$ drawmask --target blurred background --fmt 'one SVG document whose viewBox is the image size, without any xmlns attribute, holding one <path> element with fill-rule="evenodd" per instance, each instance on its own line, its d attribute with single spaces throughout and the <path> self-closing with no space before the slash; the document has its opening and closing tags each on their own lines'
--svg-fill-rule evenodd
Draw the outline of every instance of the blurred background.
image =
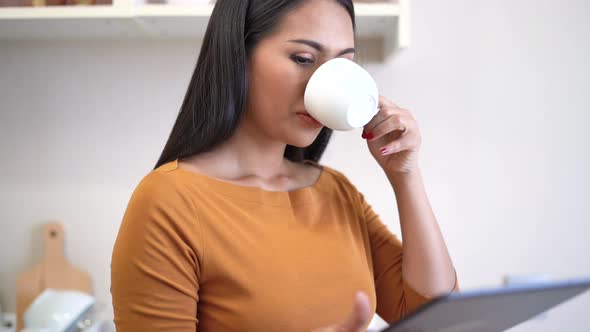
<svg viewBox="0 0 590 332">
<path fill-rule="evenodd" d="M 590 276 L 590 130 L 590 2 L 583 0 L 550 1 L 546 0 L 411 0 L 409 46 L 381 60 L 372 60 L 370 55 L 359 60 L 374 76 L 382 94 L 413 113 L 420 124 L 423 138 L 421 165 L 429 195 L 464 289 L 499 286 L 506 276 L 558 279 Z M 183 98 L 199 52 L 199 40 L 90 39 L 86 40 L 0 40 L 0 305 L 5 312 L 16 312 L 16 276 L 42 259 L 41 224 L 60 220 L 65 230 L 65 254 L 70 262 L 91 275 L 100 318 L 112 318 L 109 289 L 111 252 L 118 228 L 132 191 L 143 176 L 150 172 L 162 150 Z M 383 173 L 370 155 L 359 131 L 336 133 L 322 162 L 344 172 L 366 197 L 394 233 L 400 234 L 394 195 Z M 590 294 L 585 294 L 537 319 L 520 325 L 510 331 L 590 331 Z M 372 327 L 382 324 L 377 318 Z"/>
</svg>

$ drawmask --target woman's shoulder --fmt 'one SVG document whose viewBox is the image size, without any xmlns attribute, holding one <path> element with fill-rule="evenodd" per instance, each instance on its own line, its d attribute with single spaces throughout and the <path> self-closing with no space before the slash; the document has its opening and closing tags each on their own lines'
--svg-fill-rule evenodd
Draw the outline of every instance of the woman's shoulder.
<svg viewBox="0 0 590 332">
<path fill-rule="evenodd" d="M 148 199 L 165 200 L 170 200 L 180 197 L 186 189 L 174 171 L 178 168 L 176 161 L 171 161 L 160 166 L 146 174 L 140 181 L 136 187 L 133 193 L 134 196 L 141 196 Z"/>
</svg>

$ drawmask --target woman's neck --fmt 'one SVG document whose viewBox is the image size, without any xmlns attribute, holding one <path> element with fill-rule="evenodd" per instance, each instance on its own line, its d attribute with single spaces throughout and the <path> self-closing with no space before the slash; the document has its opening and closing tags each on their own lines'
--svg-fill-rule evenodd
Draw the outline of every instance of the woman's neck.
<svg viewBox="0 0 590 332">
<path fill-rule="evenodd" d="M 220 178 L 232 181 L 237 181 L 251 179 L 258 179 L 264 181 L 275 181 L 280 178 L 290 176 L 293 170 L 292 163 L 284 159 L 284 152 L 286 147 L 285 143 L 275 141 L 268 137 L 265 137 L 260 133 L 241 126 L 236 129 L 233 136 L 209 152 L 200 154 L 188 160 L 191 164 L 211 175 Z"/>
</svg>

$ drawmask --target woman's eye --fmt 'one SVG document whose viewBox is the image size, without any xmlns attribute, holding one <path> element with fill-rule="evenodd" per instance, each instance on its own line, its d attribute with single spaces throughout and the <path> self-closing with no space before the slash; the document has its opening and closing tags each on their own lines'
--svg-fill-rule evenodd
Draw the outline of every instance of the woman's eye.
<svg viewBox="0 0 590 332">
<path fill-rule="evenodd" d="M 295 55 L 291 56 L 291 58 L 294 62 L 298 64 L 305 65 L 313 64 L 314 60 L 306 57 Z"/>
</svg>

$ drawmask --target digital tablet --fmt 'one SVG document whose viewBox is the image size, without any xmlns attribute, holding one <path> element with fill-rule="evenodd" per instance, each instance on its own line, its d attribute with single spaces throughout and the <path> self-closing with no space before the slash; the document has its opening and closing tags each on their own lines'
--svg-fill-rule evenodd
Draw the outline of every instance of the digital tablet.
<svg viewBox="0 0 590 332">
<path fill-rule="evenodd" d="M 513 286 L 490 289 L 458 292 L 436 298 L 401 320 L 380 331 L 383 332 L 501 332 L 521 323 L 584 292 L 590 288 L 590 278 L 554 282 L 546 282 L 523 286 Z"/>
</svg>

